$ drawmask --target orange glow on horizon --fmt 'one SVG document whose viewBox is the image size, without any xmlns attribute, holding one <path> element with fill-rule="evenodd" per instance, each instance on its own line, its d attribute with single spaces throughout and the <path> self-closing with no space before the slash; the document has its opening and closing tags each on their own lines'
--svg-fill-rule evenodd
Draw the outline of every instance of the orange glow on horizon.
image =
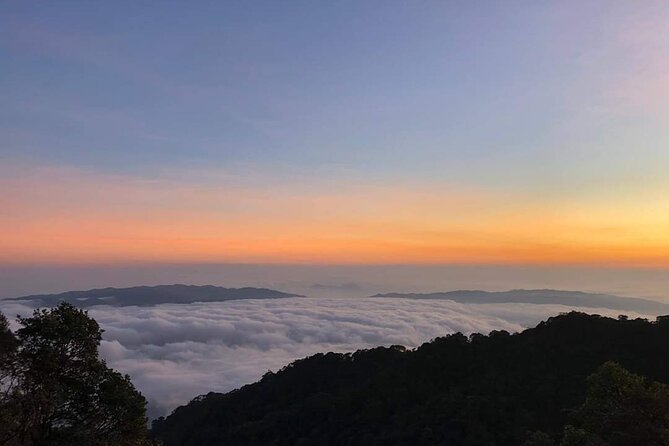
<svg viewBox="0 0 669 446">
<path fill-rule="evenodd" d="M 75 181 L 60 172 L 50 173 L 2 186 L 15 193 L 4 196 L 2 206 L 12 211 L 0 215 L 0 263 L 7 265 L 35 263 L 222 262 L 257 263 L 418 264 L 450 263 L 469 264 L 583 264 L 669 267 L 669 210 L 661 196 L 639 203 L 621 200 L 614 204 L 566 201 L 545 203 L 526 197 L 434 185 L 404 185 L 389 187 L 356 186 L 323 188 L 295 187 L 287 191 L 268 188 L 237 188 L 219 184 L 189 185 L 140 182 L 124 179 L 77 176 Z"/>
</svg>

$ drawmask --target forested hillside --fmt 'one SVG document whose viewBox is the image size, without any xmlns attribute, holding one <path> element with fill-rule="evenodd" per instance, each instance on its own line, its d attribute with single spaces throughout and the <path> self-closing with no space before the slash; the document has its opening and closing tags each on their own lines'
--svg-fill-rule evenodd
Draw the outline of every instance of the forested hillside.
<svg viewBox="0 0 669 446">
<path fill-rule="evenodd" d="M 153 434 L 167 445 L 383 445 L 410 444 L 441 445 L 669 445 L 669 392 L 663 383 L 669 383 L 669 317 L 660 317 L 657 321 L 614 319 L 574 312 L 552 318 L 516 335 L 497 330 L 486 336 L 478 334 L 467 337 L 459 333 L 439 338 L 410 351 L 400 346 L 363 350 L 350 354 L 322 353 L 293 363 L 276 373 L 268 372 L 261 381 L 226 394 L 209 393 L 176 410 L 168 418 L 154 421 Z"/>
</svg>

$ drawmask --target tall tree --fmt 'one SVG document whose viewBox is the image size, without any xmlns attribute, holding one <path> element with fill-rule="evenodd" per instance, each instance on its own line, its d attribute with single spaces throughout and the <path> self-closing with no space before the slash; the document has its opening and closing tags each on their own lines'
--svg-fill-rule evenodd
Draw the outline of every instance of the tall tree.
<svg viewBox="0 0 669 446">
<path fill-rule="evenodd" d="M 14 359 L 12 372 L 16 385 L 8 400 L 8 407 L 12 409 L 11 415 L 16 421 L 13 432 L 15 444 L 28 445 L 134 445 L 144 443 L 146 428 L 145 399 L 133 386 L 129 378 L 107 367 L 104 361 L 98 358 L 98 349 L 101 339 L 102 331 L 96 321 L 89 317 L 87 313 L 67 303 L 61 303 L 58 307 L 48 310 L 36 310 L 31 317 L 18 319 L 22 327 L 15 333 L 18 344 Z"/>
<path fill-rule="evenodd" d="M 4 314 L 0 313 L 0 444 L 5 443 L 15 436 L 15 432 L 17 424 L 17 416 L 16 412 L 17 406 L 12 403 L 16 382 L 15 367 L 14 369 L 17 346 L 17 341 L 14 335 L 9 328 L 9 324 Z"/>
</svg>

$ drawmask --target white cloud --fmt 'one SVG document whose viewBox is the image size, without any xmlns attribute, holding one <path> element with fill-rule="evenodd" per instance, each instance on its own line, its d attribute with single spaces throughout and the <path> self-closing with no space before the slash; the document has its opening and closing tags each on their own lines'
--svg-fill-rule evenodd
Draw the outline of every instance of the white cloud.
<svg viewBox="0 0 669 446">
<path fill-rule="evenodd" d="M 150 416 L 163 415 L 197 395 L 213 391 L 225 392 L 257 380 L 268 370 L 275 371 L 296 359 L 319 352 L 332 351 L 351 351 L 361 348 L 397 344 L 414 347 L 435 337 L 459 331 L 469 334 L 473 332 L 486 333 L 494 329 L 517 331 L 571 308 L 557 305 L 509 304 L 463 304 L 450 301 L 366 298 L 289 298 L 273 300 L 249 300 L 183 305 L 168 304 L 152 307 L 92 307 L 89 312 L 105 330 L 100 351 L 110 366 L 130 375 L 135 385 L 150 401 Z M 28 308 L 13 304 L 1 308 L 8 315 L 30 313 Z M 586 309 L 586 312 L 616 316 L 620 310 Z"/>
</svg>

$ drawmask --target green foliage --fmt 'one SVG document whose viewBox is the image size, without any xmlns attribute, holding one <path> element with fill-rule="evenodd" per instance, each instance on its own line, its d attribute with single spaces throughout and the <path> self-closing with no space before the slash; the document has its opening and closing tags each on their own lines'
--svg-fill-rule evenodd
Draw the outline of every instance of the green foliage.
<svg viewBox="0 0 669 446">
<path fill-rule="evenodd" d="M 15 337 L 9 328 L 9 324 L 5 316 L 0 312 L 0 370 L 4 370 L 16 349 L 17 342 Z"/>
<path fill-rule="evenodd" d="M 608 446 L 606 442 L 595 434 L 584 429 L 577 428 L 571 425 L 566 425 L 564 431 L 564 436 L 562 441 L 559 445 L 564 446 Z"/>
<path fill-rule="evenodd" d="M 652 441 L 661 437 L 663 416 L 667 413 L 664 404 L 664 387 L 658 384 L 630 384 L 625 374 L 611 372 L 609 364 L 588 381 L 588 377 L 604 362 L 615 361 L 624 367 L 660 382 L 669 382 L 669 324 L 638 319 L 613 319 L 579 313 L 570 313 L 553 318 L 521 333 L 511 334 L 501 331 L 467 337 L 459 333 L 436 339 L 412 351 L 394 347 L 363 350 L 350 354 L 319 354 L 294 362 L 279 372 L 266 374 L 259 382 L 226 394 L 209 393 L 176 410 L 170 416 L 154 423 L 152 433 L 168 446 L 247 445 L 426 445 L 549 446 L 562 437 L 564 445 L 656 445 Z M 600 384 L 604 376 L 611 383 L 621 383 L 634 391 L 619 402 L 626 410 L 604 412 L 597 398 L 608 387 Z M 616 430 L 626 431 L 623 419 L 627 417 L 649 432 L 637 433 L 641 442 L 630 442 L 629 435 L 616 440 Z"/>
<path fill-rule="evenodd" d="M 3 439 L 7 444 L 26 445 L 139 445 L 145 442 L 145 412 L 146 400 L 134 388 L 128 377 L 110 369 L 98 357 L 98 347 L 103 333 L 98 324 L 83 311 L 66 302 L 51 310 L 36 310 L 31 318 L 18 318 L 22 327 L 16 332 L 14 352 L 7 358 L 12 385 L 4 395 L 2 416 L 7 420 Z"/>
<path fill-rule="evenodd" d="M 17 407 L 12 402 L 15 385 L 15 377 L 14 368 L 17 346 L 17 341 L 14 335 L 9 328 L 9 323 L 4 315 L 0 312 L 0 445 L 13 437 L 13 431 L 17 426 Z"/>
<path fill-rule="evenodd" d="M 545 433 L 540 431 L 536 431 L 529 434 L 528 438 L 526 440 L 523 444 L 523 446 L 555 446 L 555 442 L 553 440 L 549 435 Z"/>
<path fill-rule="evenodd" d="M 654 382 L 626 370 L 617 363 L 607 362 L 588 378 L 588 388 L 586 401 L 577 413 L 583 427 L 578 431 L 574 429 L 566 435 L 564 444 L 568 445 L 605 444 L 609 446 L 623 446 L 637 444 L 648 446 L 660 446 L 669 444 L 669 387 L 663 383 Z M 581 436 L 580 443 L 573 439 Z"/>
</svg>

